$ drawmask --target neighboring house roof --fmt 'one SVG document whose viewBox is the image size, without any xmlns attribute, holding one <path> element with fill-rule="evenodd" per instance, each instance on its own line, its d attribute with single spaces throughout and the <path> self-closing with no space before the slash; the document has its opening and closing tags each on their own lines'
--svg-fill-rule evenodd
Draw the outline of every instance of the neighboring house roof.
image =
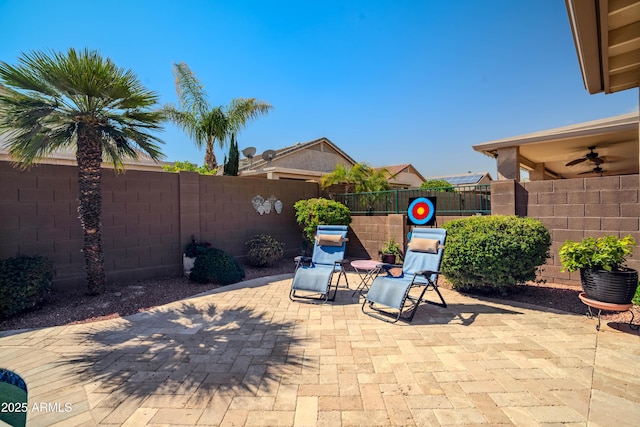
<svg viewBox="0 0 640 427">
<path fill-rule="evenodd" d="M 492 181 L 491 175 L 487 172 L 468 172 L 470 173 L 456 175 L 436 176 L 430 177 L 426 180 L 443 180 L 455 186 L 468 185 L 473 185 Z"/>
<path fill-rule="evenodd" d="M 520 166 L 531 171 L 543 168 L 545 174 L 553 178 L 574 178 L 591 172 L 596 165 L 588 160 L 567 167 L 568 162 L 585 157 L 591 146 L 605 162 L 600 165 L 606 174 L 631 174 L 638 173 L 638 129 L 639 121 L 637 112 L 606 118 L 517 136 L 491 141 L 473 146 L 474 150 L 495 158 L 500 150 L 518 148 Z"/>
<path fill-rule="evenodd" d="M 270 161 L 263 159 L 261 154 L 254 155 L 252 160 L 245 158 L 241 159 L 239 165 L 239 175 L 244 176 L 262 176 L 272 179 L 289 179 L 319 181 L 321 176 L 334 170 L 337 164 L 341 164 L 351 167 L 357 162 L 327 138 L 323 137 L 304 143 L 300 143 L 275 150 L 275 154 Z"/>
<path fill-rule="evenodd" d="M 54 152 L 45 158 L 37 162 L 37 164 L 49 164 L 72 165 L 77 165 L 74 147 L 65 147 Z M 166 162 L 156 162 L 144 153 L 140 153 L 137 160 L 128 159 L 123 161 L 125 170 L 161 170 L 162 165 L 171 164 Z M 16 161 L 10 156 L 8 147 L 6 145 L 6 137 L 0 134 L 0 161 Z M 111 165 L 105 161 L 103 161 L 102 167 L 110 167 Z"/>
<path fill-rule="evenodd" d="M 391 177 L 389 181 L 392 187 L 406 187 L 410 188 L 414 187 L 417 188 L 426 180 L 412 164 L 402 164 L 398 165 L 384 166 L 379 168 L 375 168 L 376 170 L 385 169 L 389 172 Z"/>
<path fill-rule="evenodd" d="M 567 10 L 572 31 L 585 87 L 592 94 L 601 92 L 612 93 L 638 86 L 640 71 L 640 45 L 639 41 L 640 15 L 640 0 L 609 1 L 599 0 L 565 0 Z"/>
</svg>

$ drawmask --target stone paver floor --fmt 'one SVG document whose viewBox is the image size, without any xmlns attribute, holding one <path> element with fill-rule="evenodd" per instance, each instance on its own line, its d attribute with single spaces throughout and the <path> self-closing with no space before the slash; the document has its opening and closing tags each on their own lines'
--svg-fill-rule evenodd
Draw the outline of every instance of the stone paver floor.
<svg viewBox="0 0 640 427">
<path fill-rule="evenodd" d="M 269 280 L 259 279 L 222 288 L 211 293 L 125 318 L 88 324 L 0 333 L 0 367 L 13 370 L 24 378 L 29 388 L 28 426 L 407 426 L 510 425 L 631 426 L 640 423 L 640 338 L 637 332 L 604 324 L 600 333 L 595 330 L 596 320 L 581 316 L 502 304 L 442 290 L 449 307 L 422 305 L 412 323 L 389 324 L 364 315 L 352 290 L 340 289 L 335 302 L 320 306 L 289 301 L 290 278 L 281 276 Z M 357 277 L 350 274 L 350 283 L 357 284 Z"/>
</svg>

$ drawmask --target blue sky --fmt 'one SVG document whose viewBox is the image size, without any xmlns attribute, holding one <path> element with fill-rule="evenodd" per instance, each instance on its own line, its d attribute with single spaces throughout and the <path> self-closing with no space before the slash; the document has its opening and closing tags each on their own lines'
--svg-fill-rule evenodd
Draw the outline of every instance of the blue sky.
<svg viewBox="0 0 640 427">
<path fill-rule="evenodd" d="M 80 1 L 0 0 L 0 60 L 14 64 L 21 53 L 33 50 L 65 50 L 71 47 L 96 49 L 120 66 L 134 70 L 146 87 L 159 93 L 163 103 L 176 101 L 171 64 L 185 61 L 206 87 L 212 105 L 227 105 L 233 97 L 253 97 L 273 104 L 274 110 L 250 124 L 238 137 L 240 149 L 253 145 L 260 152 L 326 136 L 356 160 L 378 166 L 411 163 L 426 177 L 488 170 L 495 179 L 496 162 L 472 150 L 472 145 L 496 139 L 637 111 L 639 94 L 634 90 L 608 95 L 589 95 L 584 88 L 564 2 L 560 0 L 515 1 L 511 0 L 335 1 L 246 1 L 240 0 L 180 1 L 144 0 Z M 181 130 L 168 123 L 161 137 L 165 142 L 163 149 L 167 161 L 188 160 L 201 165 L 204 155 Z M 221 162 L 226 152 L 217 148 L 216 155 Z"/>
</svg>

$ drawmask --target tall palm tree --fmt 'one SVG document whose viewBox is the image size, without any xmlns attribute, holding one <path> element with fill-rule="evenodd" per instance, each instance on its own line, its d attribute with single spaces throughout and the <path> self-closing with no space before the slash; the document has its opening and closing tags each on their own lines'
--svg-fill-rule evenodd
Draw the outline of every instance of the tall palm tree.
<svg viewBox="0 0 640 427">
<path fill-rule="evenodd" d="M 156 94 L 144 88 L 132 71 L 119 68 L 108 58 L 103 58 L 97 51 L 70 49 L 66 52 L 34 52 L 22 55 L 15 66 L 0 61 L 0 102 L 0 133 L 5 133 L 10 154 L 15 160 L 17 166 L 25 169 L 61 148 L 74 147 L 78 164 L 79 200 L 79 215 L 84 234 L 82 249 L 85 259 L 88 293 L 97 294 L 103 291 L 105 283 L 101 222 L 102 205 L 101 190 L 101 165 L 104 157 L 113 164 L 116 171 L 123 169 L 123 159 L 136 158 L 143 152 L 156 161 L 163 156 L 157 144 L 163 142 L 149 132 L 161 130 L 162 112 L 149 110 L 159 100 Z"/>
<path fill-rule="evenodd" d="M 216 141 L 220 148 L 223 148 L 232 135 L 236 135 L 252 120 L 272 109 L 270 104 L 251 98 L 247 99 L 241 98 L 232 99 L 228 106 L 210 107 L 204 86 L 190 69 L 186 63 L 174 64 L 173 72 L 179 107 L 169 104 L 164 107 L 164 111 L 169 119 L 183 129 L 194 141 L 198 149 L 204 145 L 206 149 L 204 163 L 210 171 L 218 166 L 214 151 Z"/>
</svg>

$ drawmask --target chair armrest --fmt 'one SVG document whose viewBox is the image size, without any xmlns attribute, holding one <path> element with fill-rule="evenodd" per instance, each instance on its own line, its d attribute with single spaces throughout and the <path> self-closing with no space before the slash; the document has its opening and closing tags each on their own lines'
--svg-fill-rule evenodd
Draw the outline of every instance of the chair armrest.
<svg viewBox="0 0 640 427">
<path fill-rule="evenodd" d="M 378 267 L 386 271 L 387 272 L 391 269 L 396 268 L 400 268 L 404 267 L 402 265 L 385 263 L 381 263 L 377 265 L 379 266 Z"/>
<path fill-rule="evenodd" d="M 342 260 L 338 260 L 334 261 L 334 264 L 338 264 L 342 266 L 349 264 L 350 264 L 350 261 L 346 259 L 340 259 Z"/>
<path fill-rule="evenodd" d="M 424 270 L 416 272 L 416 275 L 420 275 L 425 277 L 426 278 L 434 274 L 441 274 L 441 272 L 437 271 L 427 270 Z"/>
<path fill-rule="evenodd" d="M 294 258 L 294 262 L 308 262 L 312 261 L 312 258 L 307 256 L 297 256 Z"/>
</svg>

